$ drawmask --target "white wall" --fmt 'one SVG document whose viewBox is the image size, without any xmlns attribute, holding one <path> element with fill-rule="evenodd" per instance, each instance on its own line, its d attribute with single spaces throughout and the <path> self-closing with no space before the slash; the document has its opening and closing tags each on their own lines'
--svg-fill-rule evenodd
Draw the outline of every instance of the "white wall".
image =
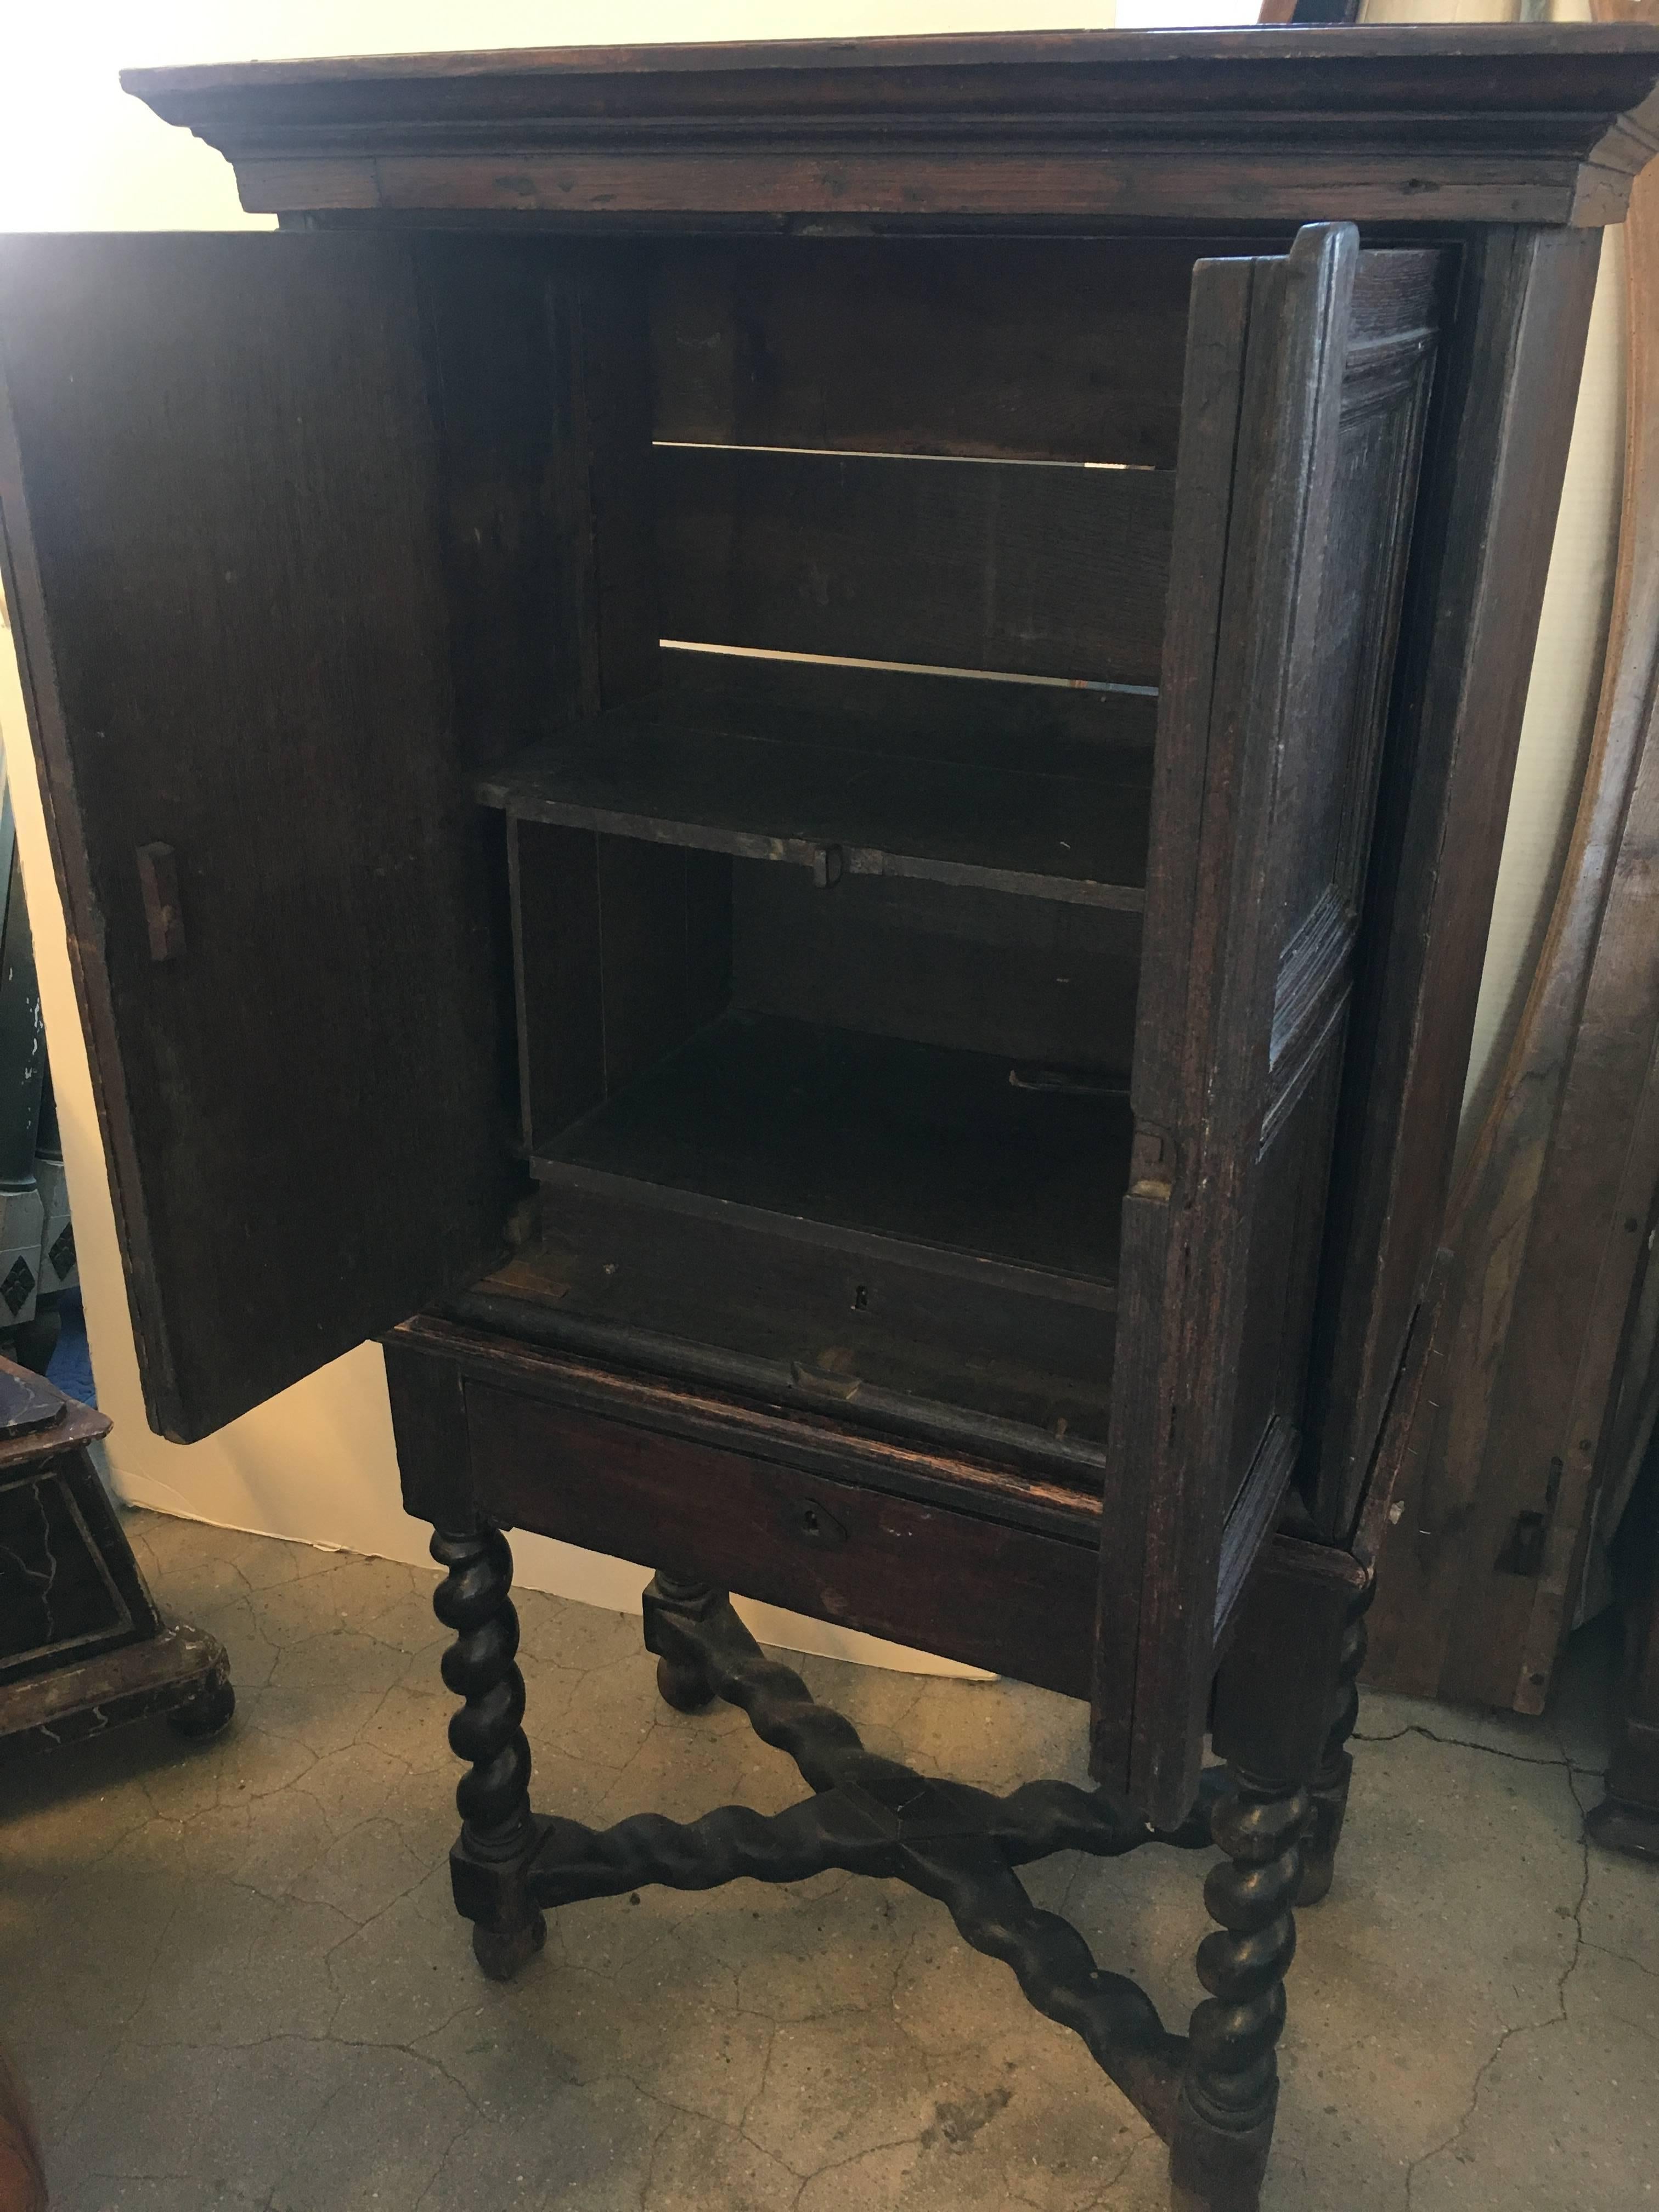
<svg viewBox="0 0 1659 2212">
<path fill-rule="evenodd" d="M 1462 1149 L 1466 1151 L 1494 1093 L 1542 940 L 1567 844 L 1595 716 L 1616 562 L 1623 461 L 1626 323 L 1622 230 L 1606 233 L 1565 482 L 1541 615 L 1467 1075 Z M 1522 0 L 1364 0 L 1361 20 L 1367 24 L 1547 18 L 1555 21 L 1589 21 L 1590 0 L 1553 0 L 1523 6 Z"/>
<path fill-rule="evenodd" d="M 518 0 L 159 0 L 125 9 L 97 0 L 88 7 L 16 15 L 0 39 L 0 229 L 267 227 L 239 209 L 230 169 L 217 155 L 120 94 L 114 73 L 123 65 L 363 52 L 655 39 L 822 35 L 1109 24 L 1112 0 L 798 0 L 767 8 L 756 0 L 573 0 L 561 9 Z M 406 1559 L 424 1558 L 423 1532 L 401 1514 L 380 1354 L 364 1346 L 201 1444 L 181 1448 L 155 1437 L 145 1425 L 100 1144 L 15 665 L 0 642 L 0 730 L 12 776 L 100 1401 L 116 1421 L 109 1453 L 119 1488 L 134 1501 L 220 1523 Z M 1524 740 L 1523 770 L 1507 850 L 1476 1061 L 1491 1051 L 1528 946 L 1583 741 L 1585 684 L 1604 624 L 1609 507 L 1616 513 L 1619 331 L 1611 294 L 1598 308 L 1598 337 Z M 640 1571 L 532 1537 L 514 1540 L 524 1582 L 617 1607 L 637 1605 Z M 1121 0 L 1123 22 L 1250 21 L 1252 0 Z M 892 1649 L 823 1626 L 754 1611 L 771 1635 L 798 1648 L 893 1659 Z"/>
<path fill-rule="evenodd" d="M 1503 1072 L 1504 1057 L 1536 961 L 1568 842 L 1595 712 L 1616 567 L 1624 450 L 1627 320 L 1623 231 L 1605 233 L 1577 409 L 1534 661 L 1470 1059 L 1465 1103 L 1466 1143 Z"/>
</svg>

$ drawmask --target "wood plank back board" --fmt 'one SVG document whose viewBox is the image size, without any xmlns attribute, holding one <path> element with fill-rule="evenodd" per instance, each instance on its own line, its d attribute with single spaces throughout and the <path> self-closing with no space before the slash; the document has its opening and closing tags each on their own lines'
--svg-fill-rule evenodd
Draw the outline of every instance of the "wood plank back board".
<svg viewBox="0 0 1659 2212">
<path fill-rule="evenodd" d="M 794 653 L 1148 685 L 1158 682 L 1174 478 L 1162 471 L 666 445 L 656 451 L 655 484 L 665 639 Z"/>
<path fill-rule="evenodd" d="M 1174 467 L 1192 266 L 1196 259 L 1230 251 L 1225 242 L 1200 239 L 1048 239 L 696 240 L 659 248 L 651 292 L 657 436 L 665 441 Z"/>
</svg>

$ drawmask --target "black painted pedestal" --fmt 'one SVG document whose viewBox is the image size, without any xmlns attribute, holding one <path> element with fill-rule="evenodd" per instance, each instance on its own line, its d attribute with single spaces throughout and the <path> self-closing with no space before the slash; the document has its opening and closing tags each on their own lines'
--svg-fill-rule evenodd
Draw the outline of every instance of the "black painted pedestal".
<svg viewBox="0 0 1659 2212">
<path fill-rule="evenodd" d="M 0 1759 L 82 1740 L 124 1723 L 163 1712 L 183 1735 L 209 1735 L 228 1723 L 235 1706 L 226 1655 L 215 1638 L 160 1617 L 88 1450 L 110 1428 L 107 1418 L 64 1396 L 42 1378 L 0 1358 Z"/>
</svg>

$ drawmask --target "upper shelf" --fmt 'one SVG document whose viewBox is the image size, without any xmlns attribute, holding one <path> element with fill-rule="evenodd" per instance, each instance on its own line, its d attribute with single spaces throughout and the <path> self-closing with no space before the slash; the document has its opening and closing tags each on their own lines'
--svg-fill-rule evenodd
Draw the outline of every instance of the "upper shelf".
<svg viewBox="0 0 1659 2212">
<path fill-rule="evenodd" d="M 615 228 L 665 216 L 727 222 L 794 216 L 925 225 L 944 216 L 1021 222 L 1320 220 L 1602 223 L 1621 219 L 1630 180 L 1651 155 L 1659 31 L 1644 25 L 1456 24 L 1174 33 L 1091 32 L 441 54 L 127 71 L 124 87 L 230 156 L 247 210 L 501 210 Z"/>
<path fill-rule="evenodd" d="M 844 874 L 913 878 L 1129 912 L 1143 909 L 1148 839 L 1148 754 L 1128 747 L 1104 750 L 1090 774 L 1039 774 L 999 766 L 946 763 L 819 743 L 788 743 L 732 723 L 681 719 L 681 702 L 662 696 L 574 726 L 562 739 L 520 757 L 479 784 L 478 798 L 518 820 L 553 823 L 809 867 L 827 889 Z"/>
</svg>

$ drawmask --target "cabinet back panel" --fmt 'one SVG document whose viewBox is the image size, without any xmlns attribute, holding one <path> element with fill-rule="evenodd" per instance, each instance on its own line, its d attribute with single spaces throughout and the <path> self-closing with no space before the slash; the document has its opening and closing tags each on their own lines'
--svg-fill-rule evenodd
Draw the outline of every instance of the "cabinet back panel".
<svg viewBox="0 0 1659 2212">
<path fill-rule="evenodd" d="M 654 458 L 665 638 L 881 661 L 1147 684 L 1158 683 L 1173 494 L 1170 473 L 1053 465 L 662 446 Z"/>
<path fill-rule="evenodd" d="M 532 1148 L 605 1096 L 603 988 L 599 947 L 598 837 L 589 831 L 516 823 L 509 830 L 523 1135 Z"/>
<path fill-rule="evenodd" d="M 1145 785 L 1149 782 L 1157 714 L 1156 694 L 1053 682 L 990 682 L 976 676 L 878 668 L 718 650 L 671 650 L 661 655 L 664 696 L 684 700 L 687 721 L 705 719 L 818 733 L 846 750 L 892 751 L 936 761 L 1083 775 L 1105 769 Z"/>
<path fill-rule="evenodd" d="M 539 1176 L 579 1187 L 657 1186 L 665 1203 L 714 1218 L 727 1209 L 929 1245 L 1000 1262 L 1109 1283 L 1114 1279 L 1129 1143 L 1128 1100 L 1121 1091 L 1012 1085 L 1002 1060 L 781 1018 L 736 1013 L 700 1030 L 684 1046 L 564 1133 L 534 1164 Z"/>
<path fill-rule="evenodd" d="M 847 877 L 829 893 L 818 890 L 803 872 L 739 861 L 733 867 L 732 988 L 734 1003 L 748 1008 L 1032 1061 L 1127 1074 L 1131 1056 L 1141 937 L 1140 916 L 923 883 Z"/>
<path fill-rule="evenodd" d="M 655 272 L 652 310 L 658 438 L 686 442 L 1116 463 L 1170 469 L 1175 462 L 1192 264 L 1200 255 L 1227 251 L 1224 240 L 1027 240 L 745 241 L 702 245 L 665 252 Z"/>
</svg>

